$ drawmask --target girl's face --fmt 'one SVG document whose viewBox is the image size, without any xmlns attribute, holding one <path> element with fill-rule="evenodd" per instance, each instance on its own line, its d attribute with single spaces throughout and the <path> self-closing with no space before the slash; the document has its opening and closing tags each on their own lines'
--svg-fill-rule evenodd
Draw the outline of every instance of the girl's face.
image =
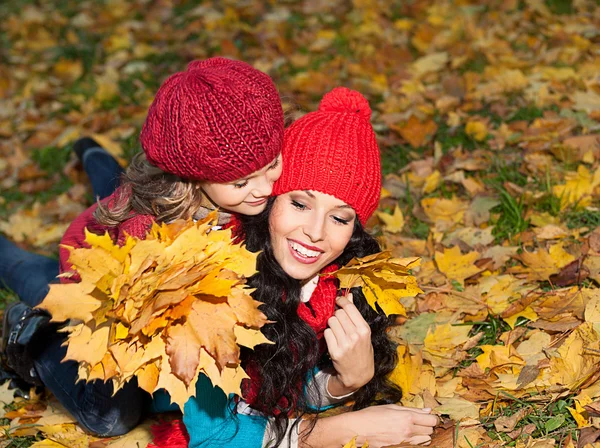
<svg viewBox="0 0 600 448">
<path fill-rule="evenodd" d="M 257 215 L 266 208 L 267 200 L 271 193 L 275 181 L 281 176 L 282 168 L 281 154 L 275 160 L 268 165 L 244 178 L 227 183 L 219 183 L 205 182 L 200 185 L 207 198 L 212 204 L 231 212 L 247 215 Z M 210 205 L 207 202 L 202 205 Z"/>
<path fill-rule="evenodd" d="M 298 190 L 281 195 L 277 197 L 269 217 L 271 241 L 275 257 L 278 263 L 287 274 L 296 280 L 308 280 L 341 255 L 353 234 L 354 222 L 357 218 L 354 209 L 342 201 L 330 195 L 310 190 Z"/>
</svg>

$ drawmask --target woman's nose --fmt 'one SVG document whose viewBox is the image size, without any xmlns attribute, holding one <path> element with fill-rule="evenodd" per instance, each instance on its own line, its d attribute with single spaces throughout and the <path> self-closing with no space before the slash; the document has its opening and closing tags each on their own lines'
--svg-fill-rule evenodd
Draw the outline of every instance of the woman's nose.
<svg viewBox="0 0 600 448">
<path fill-rule="evenodd" d="M 322 217 L 315 217 L 306 222 L 303 229 L 305 234 L 307 235 L 312 242 L 322 241 L 324 237 L 324 223 Z"/>
</svg>

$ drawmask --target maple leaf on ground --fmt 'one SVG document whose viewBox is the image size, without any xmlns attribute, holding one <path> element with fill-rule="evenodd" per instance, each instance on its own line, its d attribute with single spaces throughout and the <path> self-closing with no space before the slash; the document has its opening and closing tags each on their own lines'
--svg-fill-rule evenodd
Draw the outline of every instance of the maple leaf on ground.
<svg viewBox="0 0 600 448">
<path fill-rule="evenodd" d="M 367 301 L 374 310 L 378 311 L 377 304 L 386 315 L 395 314 L 406 315 L 406 311 L 400 300 L 405 297 L 413 297 L 422 292 L 418 285 L 415 277 L 410 274 L 410 269 L 418 266 L 420 262 L 419 257 L 405 258 L 393 258 L 390 251 L 386 251 L 360 258 L 354 258 L 347 265 L 332 273 L 340 280 L 340 288 L 349 289 L 355 287 L 361 287 Z"/>
<path fill-rule="evenodd" d="M 522 261 L 526 268 L 514 267 L 509 271 L 519 273 L 528 273 L 528 280 L 535 280 L 539 281 L 548 280 L 550 276 L 559 273 L 561 269 L 576 259 L 575 257 L 564 250 L 562 242 L 552 245 L 548 250 L 541 248 L 535 252 L 524 251 L 519 255 L 514 257 Z"/>
<path fill-rule="evenodd" d="M 566 183 L 563 185 L 555 185 L 552 190 L 553 194 L 560 199 L 560 205 L 561 211 L 572 205 L 579 207 L 586 207 L 590 205 L 592 201 L 592 195 L 594 191 L 600 184 L 600 167 L 592 174 L 584 165 L 580 165 L 576 172 L 568 172 L 565 177 Z"/>
<path fill-rule="evenodd" d="M 426 215 L 429 220 L 434 223 L 436 228 L 441 231 L 450 229 L 456 224 L 462 221 L 468 207 L 467 203 L 455 197 L 450 199 L 431 197 L 433 198 L 426 198 L 421 201 L 421 204 Z"/>
<path fill-rule="evenodd" d="M 435 252 L 435 261 L 439 270 L 451 281 L 456 281 L 463 285 L 465 279 L 482 272 L 482 269 L 477 267 L 474 263 L 480 256 L 479 252 L 473 251 L 464 255 L 461 254 L 461 250 L 457 245 L 449 249 L 444 249 L 444 252 Z"/>
<path fill-rule="evenodd" d="M 397 233 L 401 232 L 403 228 L 405 223 L 403 215 L 401 209 L 397 206 L 396 206 L 392 215 L 386 213 L 380 212 L 377 213 L 378 218 L 384 223 L 384 229 L 389 232 L 393 233 Z"/>
<path fill-rule="evenodd" d="M 417 148 L 421 146 L 433 136 L 437 130 L 437 126 L 433 120 L 429 120 L 425 122 L 421 122 L 417 117 L 411 116 L 409 120 L 402 126 L 394 125 L 393 127 L 413 148 Z"/>
<path fill-rule="evenodd" d="M 230 230 L 212 230 L 216 217 L 214 213 L 200 222 L 178 221 L 171 224 L 154 225 L 144 240 L 128 237 L 123 247 L 115 245 L 108 235 L 85 234 L 90 248 L 71 249 L 69 261 L 81 278 L 81 283 L 51 285 L 49 293 L 39 307 L 50 312 L 54 321 L 69 321 L 64 330 L 69 333 L 66 358 L 80 363 L 79 378 L 88 381 L 96 379 L 112 380 L 117 391 L 127 381 L 136 376 L 141 387 L 150 393 L 164 387 L 180 407 L 194 394 L 197 376 L 202 372 L 227 393 L 240 393 L 240 382 L 247 376 L 239 365 L 240 346 L 252 348 L 256 345 L 269 342 L 259 330 L 267 321 L 245 286 L 245 279 L 255 272 L 256 254 L 251 253 L 239 244 L 233 244 Z"/>
</svg>

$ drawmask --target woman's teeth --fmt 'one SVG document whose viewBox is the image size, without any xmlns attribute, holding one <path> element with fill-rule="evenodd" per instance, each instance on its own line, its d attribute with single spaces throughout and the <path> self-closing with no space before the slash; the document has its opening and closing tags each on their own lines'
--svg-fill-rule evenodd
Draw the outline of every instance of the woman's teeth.
<svg viewBox="0 0 600 448">
<path fill-rule="evenodd" d="M 310 250 L 299 244 L 290 241 L 290 244 L 292 248 L 293 249 L 301 255 L 305 257 L 313 258 L 318 256 L 322 253 L 321 252 Z"/>
</svg>

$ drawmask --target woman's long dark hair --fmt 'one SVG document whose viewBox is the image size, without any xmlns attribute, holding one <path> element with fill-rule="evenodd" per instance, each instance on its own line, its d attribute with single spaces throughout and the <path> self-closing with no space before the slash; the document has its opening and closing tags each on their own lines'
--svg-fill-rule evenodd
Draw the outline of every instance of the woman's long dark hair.
<svg viewBox="0 0 600 448">
<path fill-rule="evenodd" d="M 241 218 L 247 248 L 252 251 L 262 251 L 257 260 L 258 273 L 249 279 L 249 286 L 256 289 L 252 297 L 265 304 L 260 308 L 273 323 L 263 326 L 263 333 L 276 344 L 263 344 L 242 353 L 242 362 L 255 364 L 262 379 L 262 383 L 254 406 L 274 418 L 275 446 L 279 446 L 285 437 L 288 426 L 288 414 L 291 410 L 299 417 L 309 410 L 303 388 L 312 375 L 312 370 L 320 360 L 319 342 L 313 329 L 296 314 L 300 301 L 301 282 L 288 276 L 275 260 L 270 240 L 268 217 L 276 198 L 271 198 L 265 211 L 258 216 Z M 375 359 L 375 374 L 371 381 L 351 396 L 354 401 L 353 410 L 358 410 L 374 404 L 385 404 L 398 402 L 401 397 L 400 389 L 385 379 L 397 363 L 396 347 L 385 334 L 392 321 L 382 311 L 376 312 L 368 305 L 360 288 L 352 288 L 353 301 L 370 326 Z M 352 236 L 344 251 L 334 263 L 343 266 L 355 257 L 361 257 L 381 251 L 378 242 L 366 232 L 356 219 Z M 307 437 L 317 420 L 313 419 L 309 429 L 300 436 Z M 285 290 L 285 301 L 281 299 Z"/>
</svg>

